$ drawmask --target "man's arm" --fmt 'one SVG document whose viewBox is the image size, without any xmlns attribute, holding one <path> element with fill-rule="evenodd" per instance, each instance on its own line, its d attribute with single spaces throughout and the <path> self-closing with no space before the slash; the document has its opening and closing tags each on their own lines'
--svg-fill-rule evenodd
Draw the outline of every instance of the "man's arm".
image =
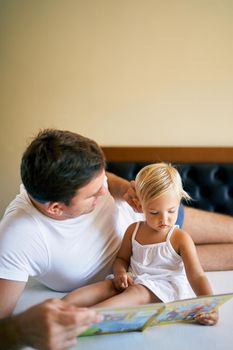
<svg viewBox="0 0 233 350">
<path fill-rule="evenodd" d="M 26 283 L 24 282 L 13 281 L 4 279 L 0 279 L 0 319 L 9 316 L 12 312 L 16 305 L 18 299 L 23 291 L 25 287 Z"/>
<path fill-rule="evenodd" d="M 130 187 L 130 182 L 112 173 L 106 172 L 106 173 L 108 180 L 108 185 L 109 191 L 114 198 L 116 199 L 120 199 L 125 200 L 124 197 Z"/>
<path fill-rule="evenodd" d="M 191 236 L 196 244 L 204 244 L 233 243 L 233 216 L 206 211 L 189 207 L 184 207 L 184 222 L 183 227 Z"/>
<path fill-rule="evenodd" d="M 117 175 L 111 173 L 107 173 L 109 190 L 112 195 L 115 199 L 120 199 L 125 201 L 133 208 L 135 212 L 137 212 L 141 213 L 142 209 L 138 198 L 136 194 L 135 187 L 135 181 L 133 180 L 129 182 L 129 181 L 117 176 Z"/>
<path fill-rule="evenodd" d="M 20 349 L 25 346 L 29 346 L 34 347 L 39 350 L 64 350 L 69 348 L 76 344 L 76 337 L 86 329 L 91 326 L 92 323 L 99 322 L 102 320 L 101 316 L 97 315 L 95 311 L 87 308 L 77 308 L 58 299 L 50 299 L 29 309 L 22 313 L 15 316 L 0 320 L 0 350 L 13 350 Z"/>
</svg>

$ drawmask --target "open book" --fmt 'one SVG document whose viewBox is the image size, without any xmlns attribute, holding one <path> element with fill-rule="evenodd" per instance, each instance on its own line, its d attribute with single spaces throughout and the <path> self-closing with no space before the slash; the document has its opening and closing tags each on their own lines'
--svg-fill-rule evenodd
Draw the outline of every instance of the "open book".
<svg viewBox="0 0 233 350">
<path fill-rule="evenodd" d="M 136 331 L 142 331 L 149 327 L 161 324 L 181 322 L 194 322 L 194 316 L 200 312 L 211 312 L 217 309 L 221 305 L 233 297 L 233 293 L 228 293 L 222 294 L 193 298 L 175 301 L 167 303 L 158 303 L 135 306 L 136 307 L 108 308 L 98 308 L 97 311 L 105 317 L 103 321 L 92 325 L 92 326 L 80 335 L 83 336 L 112 333 Z"/>
</svg>

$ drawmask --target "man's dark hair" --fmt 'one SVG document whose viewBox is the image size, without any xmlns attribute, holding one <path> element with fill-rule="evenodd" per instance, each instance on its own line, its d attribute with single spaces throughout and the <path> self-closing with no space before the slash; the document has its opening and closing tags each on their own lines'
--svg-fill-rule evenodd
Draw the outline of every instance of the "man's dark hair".
<svg viewBox="0 0 233 350">
<path fill-rule="evenodd" d="M 102 151 L 95 141 L 72 132 L 53 129 L 47 129 L 40 132 L 27 148 L 23 155 L 21 163 L 21 175 L 22 181 L 27 191 L 33 198 L 42 203 L 51 202 L 62 202 L 69 205 L 77 190 L 85 185 L 89 182 L 105 168 L 105 159 Z"/>
</svg>

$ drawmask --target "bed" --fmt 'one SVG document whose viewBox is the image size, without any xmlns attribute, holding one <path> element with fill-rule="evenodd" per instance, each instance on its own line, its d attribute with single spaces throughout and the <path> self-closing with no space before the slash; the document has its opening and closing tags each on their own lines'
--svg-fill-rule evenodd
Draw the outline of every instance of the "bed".
<svg viewBox="0 0 233 350">
<path fill-rule="evenodd" d="M 222 349 L 227 350 L 232 350 L 233 334 L 232 335 L 233 324 L 233 299 L 220 307 L 220 320 L 216 326 L 210 327 L 193 324 L 174 324 L 170 325 L 156 326 L 143 332 L 136 332 L 106 335 L 101 335 L 78 338 L 78 344 L 71 350 L 103 350 L 107 349 L 116 350 L 127 350 L 129 349 L 140 350 L 144 349 L 151 350 L 157 349 L 162 350 L 184 349 L 195 350 L 199 347 L 208 350 L 218 350 Z M 16 313 L 25 309 L 32 305 L 51 297 L 56 297 L 60 298 L 65 294 L 57 292 L 53 292 L 37 282 L 32 280 L 29 283 L 23 294 L 19 300 L 15 310 Z M 215 293 L 223 293 L 233 291 L 233 271 L 221 271 L 216 272 L 206 272 L 214 289 Z"/>
<path fill-rule="evenodd" d="M 103 147 L 107 162 L 107 170 L 130 180 L 134 178 L 139 169 L 149 163 L 160 161 L 171 162 L 177 166 L 181 173 L 185 189 L 189 192 L 194 200 L 189 205 L 207 210 L 233 215 L 233 147 L 213 147 L 215 148 L 195 147 Z M 142 333 L 134 332 L 121 334 L 103 335 L 78 338 L 78 344 L 71 349 L 87 350 L 108 349 L 114 350 L 135 348 L 133 350 L 145 349 L 150 350 L 154 349 L 165 350 L 184 349 L 195 350 L 199 346 L 208 350 L 221 349 L 228 350 L 232 349 L 233 335 L 233 299 L 221 306 L 219 323 L 213 327 L 209 327 L 192 324 L 177 324 L 154 327 Z M 34 280 L 30 280 L 27 287 L 18 302 L 14 312 L 17 313 L 41 301 L 51 297 L 61 297 L 65 294 L 51 291 Z M 208 271 L 207 273 L 215 293 L 233 292 L 233 270 L 225 271 Z"/>
</svg>

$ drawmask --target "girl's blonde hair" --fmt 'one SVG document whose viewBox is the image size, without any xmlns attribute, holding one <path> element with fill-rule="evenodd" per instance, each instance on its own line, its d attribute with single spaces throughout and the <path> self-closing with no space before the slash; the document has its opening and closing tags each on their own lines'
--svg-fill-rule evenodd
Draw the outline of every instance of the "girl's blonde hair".
<svg viewBox="0 0 233 350">
<path fill-rule="evenodd" d="M 171 189 L 175 190 L 180 199 L 190 200 L 191 198 L 185 190 L 183 189 L 181 177 L 177 169 L 170 164 L 164 163 L 154 163 L 156 164 L 151 164 L 141 169 L 137 175 L 135 181 L 135 186 L 136 192 L 142 205 L 151 200 L 155 199 Z"/>
</svg>

